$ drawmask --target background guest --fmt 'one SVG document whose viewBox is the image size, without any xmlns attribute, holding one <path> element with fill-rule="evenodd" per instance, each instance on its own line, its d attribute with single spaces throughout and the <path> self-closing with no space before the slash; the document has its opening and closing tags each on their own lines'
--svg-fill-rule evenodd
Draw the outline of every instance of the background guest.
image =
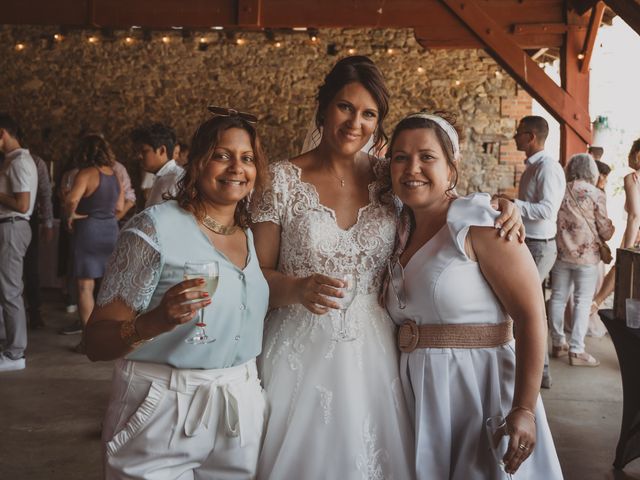
<svg viewBox="0 0 640 480">
<path fill-rule="evenodd" d="M 624 178 L 625 202 L 625 209 L 627 213 L 627 221 L 620 248 L 634 248 L 637 244 L 640 231 L 640 138 L 634 141 L 628 155 L 628 164 L 634 171 L 628 174 Z M 591 307 L 592 312 L 596 312 L 604 300 L 613 292 L 615 284 L 615 266 L 613 266 L 605 277 L 602 285 L 594 297 Z"/>
<path fill-rule="evenodd" d="M 552 270 L 552 292 L 549 304 L 552 341 L 552 356 L 557 358 L 568 354 L 571 366 L 599 366 L 599 361 L 585 351 L 584 338 L 587 332 L 590 312 L 590 305 L 594 295 L 598 276 L 598 266 L 600 262 L 599 243 L 611 238 L 614 232 L 614 225 L 607 215 L 605 194 L 595 186 L 599 175 L 594 159 L 588 154 L 577 154 L 572 157 L 567 167 L 567 182 L 566 193 L 562 201 L 558 215 L 557 228 L 558 258 Z M 573 308 L 571 336 L 567 345 L 564 330 L 564 312 L 573 285 Z"/>
<path fill-rule="evenodd" d="M 25 307 L 23 296 L 23 260 L 31 239 L 29 220 L 35 206 L 38 182 L 36 165 L 28 150 L 21 147 L 18 137 L 19 126 L 11 116 L 5 113 L 0 113 L 0 151 L 5 155 L 0 171 L 0 257 L 2 264 L 0 271 L 0 309 L 3 315 L 5 335 L 5 345 L 0 357 L 0 371 L 20 370 L 25 368 L 26 364 L 24 354 L 27 344 L 27 327 Z"/>
<path fill-rule="evenodd" d="M 184 173 L 184 169 L 173 160 L 173 155 L 176 137 L 174 132 L 171 128 L 159 123 L 153 125 L 140 127 L 133 131 L 131 137 L 138 155 L 142 168 L 147 172 L 154 174 L 155 178 L 146 201 L 145 208 L 163 202 L 166 196 L 175 196 L 177 189 L 177 183 Z"/>
<path fill-rule="evenodd" d="M 87 134 L 81 141 L 77 152 L 76 163 L 79 169 L 65 203 L 65 211 L 67 219 L 67 226 L 73 231 L 73 273 L 77 281 L 79 314 L 81 322 L 85 325 L 94 306 L 94 290 L 96 281 L 103 277 L 106 263 L 114 248 L 118 234 L 117 214 L 124 208 L 124 193 L 113 168 L 114 156 L 109 145 L 100 134 Z M 78 347 L 79 352 L 83 350 L 82 342 Z"/>
</svg>

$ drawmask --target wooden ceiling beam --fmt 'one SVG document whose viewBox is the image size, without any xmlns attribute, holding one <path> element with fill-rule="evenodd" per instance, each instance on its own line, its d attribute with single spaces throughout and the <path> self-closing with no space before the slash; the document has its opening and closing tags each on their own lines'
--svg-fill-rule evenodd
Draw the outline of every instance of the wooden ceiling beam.
<svg viewBox="0 0 640 480">
<path fill-rule="evenodd" d="M 603 1 L 599 1 L 592 9 L 589 26 L 581 53 L 580 71 L 584 73 L 588 72 L 598 31 L 603 18 L 605 8 L 605 4 Z"/>
<path fill-rule="evenodd" d="M 564 23 L 545 23 L 543 24 L 530 23 L 526 24 L 514 24 L 513 29 L 513 33 L 516 35 L 525 35 L 564 34 L 567 30 L 567 25 Z"/>
<path fill-rule="evenodd" d="M 484 44 L 488 53 L 531 95 L 535 98 L 561 123 L 566 123 L 576 134 L 579 138 L 588 143 L 591 139 L 590 117 L 588 111 L 588 103 L 586 108 L 563 89 L 554 83 L 529 55 L 519 47 L 479 5 L 476 0 L 441 0 Z"/>
<path fill-rule="evenodd" d="M 636 0 L 606 0 L 606 4 L 618 15 L 632 28 L 640 35 L 640 3 Z"/>
<path fill-rule="evenodd" d="M 237 24 L 242 27 L 260 27 L 262 20 L 261 16 L 262 14 L 262 0 L 238 0 L 238 17 Z"/>
</svg>

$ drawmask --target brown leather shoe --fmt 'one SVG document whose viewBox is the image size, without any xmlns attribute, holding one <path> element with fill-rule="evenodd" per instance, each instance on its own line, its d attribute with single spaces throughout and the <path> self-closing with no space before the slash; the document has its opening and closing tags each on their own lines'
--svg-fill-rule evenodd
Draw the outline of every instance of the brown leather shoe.
<svg viewBox="0 0 640 480">
<path fill-rule="evenodd" d="M 586 352 L 579 353 L 569 352 L 569 360 L 571 365 L 575 366 L 596 367 L 600 365 L 600 362 L 593 356 Z"/>
<path fill-rule="evenodd" d="M 555 358 L 559 358 L 565 356 L 567 356 L 569 352 L 569 346 L 566 342 L 562 345 L 558 346 L 553 346 L 552 349 L 552 357 Z"/>
</svg>

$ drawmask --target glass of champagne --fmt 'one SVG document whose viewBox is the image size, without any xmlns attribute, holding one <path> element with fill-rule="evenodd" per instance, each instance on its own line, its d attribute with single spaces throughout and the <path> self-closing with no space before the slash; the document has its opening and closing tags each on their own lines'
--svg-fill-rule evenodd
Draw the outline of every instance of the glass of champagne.
<svg viewBox="0 0 640 480">
<path fill-rule="evenodd" d="M 488 417 L 485 423 L 486 431 L 491 450 L 496 461 L 500 468 L 504 473 L 507 479 L 512 480 L 512 475 L 504 471 L 505 466 L 503 458 L 508 448 L 509 440 L 509 436 L 507 432 L 507 426 L 505 418 L 500 415 Z"/>
<path fill-rule="evenodd" d="M 208 262 L 186 262 L 184 268 L 184 280 L 188 280 L 192 279 L 201 278 L 205 280 L 204 286 L 196 286 L 186 291 L 205 291 L 209 294 L 209 298 L 212 298 L 218 286 L 219 272 L 218 262 L 214 261 Z M 196 323 L 198 330 L 195 335 L 184 341 L 190 344 L 208 344 L 216 341 L 216 338 L 210 338 L 206 333 L 206 324 L 204 320 L 204 307 L 198 311 L 198 315 Z M 189 302 L 193 303 L 203 300 L 199 299 Z"/>
<path fill-rule="evenodd" d="M 355 275 L 352 273 L 332 272 L 327 275 L 340 280 L 346 285 L 340 291 L 345 295 L 341 298 L 332 298 L 340 307 L 339 313 L 340 315 L 340 326 L 334 337 L 334 341 L 345 342 L 349 342 L 355 340 L 355 337 L 352 335 L 347 327 L 346 320 L 346 314 L 349 307 L 355 298 L 357 290 L 356 279 Z"/>
</svg>

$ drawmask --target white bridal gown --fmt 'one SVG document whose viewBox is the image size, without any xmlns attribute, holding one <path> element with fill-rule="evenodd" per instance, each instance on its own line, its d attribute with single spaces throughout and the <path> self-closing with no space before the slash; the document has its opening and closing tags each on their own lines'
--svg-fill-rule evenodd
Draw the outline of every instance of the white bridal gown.
<svg viewBox="0 0 640 480">
<path fill-rule="evenodd" d="M 352 479 L 368 479 L 405 480 L 413 478 L 413 433 L 401 387 L 394 325 L 386 312 L 377 302 L 382 276 L 393 247 L 397 209 L 391 204 L 381 203 L 378 194 L 383 185 L 382 179 L 369 185 L 370 203 L 359 211 L 356 224 L 346 231 L 338 227 L 334 212 L 321 204 L 314 186 L 300 180 L 301 170 L 291 162 L 283 161 L 271 165 L 272 187 L 252 204 L 253 222 L 273 222 L 281 226 L 280 254 L 277 268 L 280 272 L 297 277 L 340 271 L 353 271 L 357 279 L 357 296 L 347 312 L 348 327 L 356 339 L 350 343 L 333 340 L 340 321 L 337 312 L 319 316 L 311 313 L 300 304 L 272 310 L 267 317 L 263 349 L 259 362 L 261 377 L 270 403 L 270 414 L 258 469 L 258 478 L 279 480 Z M 374 171 L 384 169 L 384 164 L 375 163 Z"/>
</svg>

